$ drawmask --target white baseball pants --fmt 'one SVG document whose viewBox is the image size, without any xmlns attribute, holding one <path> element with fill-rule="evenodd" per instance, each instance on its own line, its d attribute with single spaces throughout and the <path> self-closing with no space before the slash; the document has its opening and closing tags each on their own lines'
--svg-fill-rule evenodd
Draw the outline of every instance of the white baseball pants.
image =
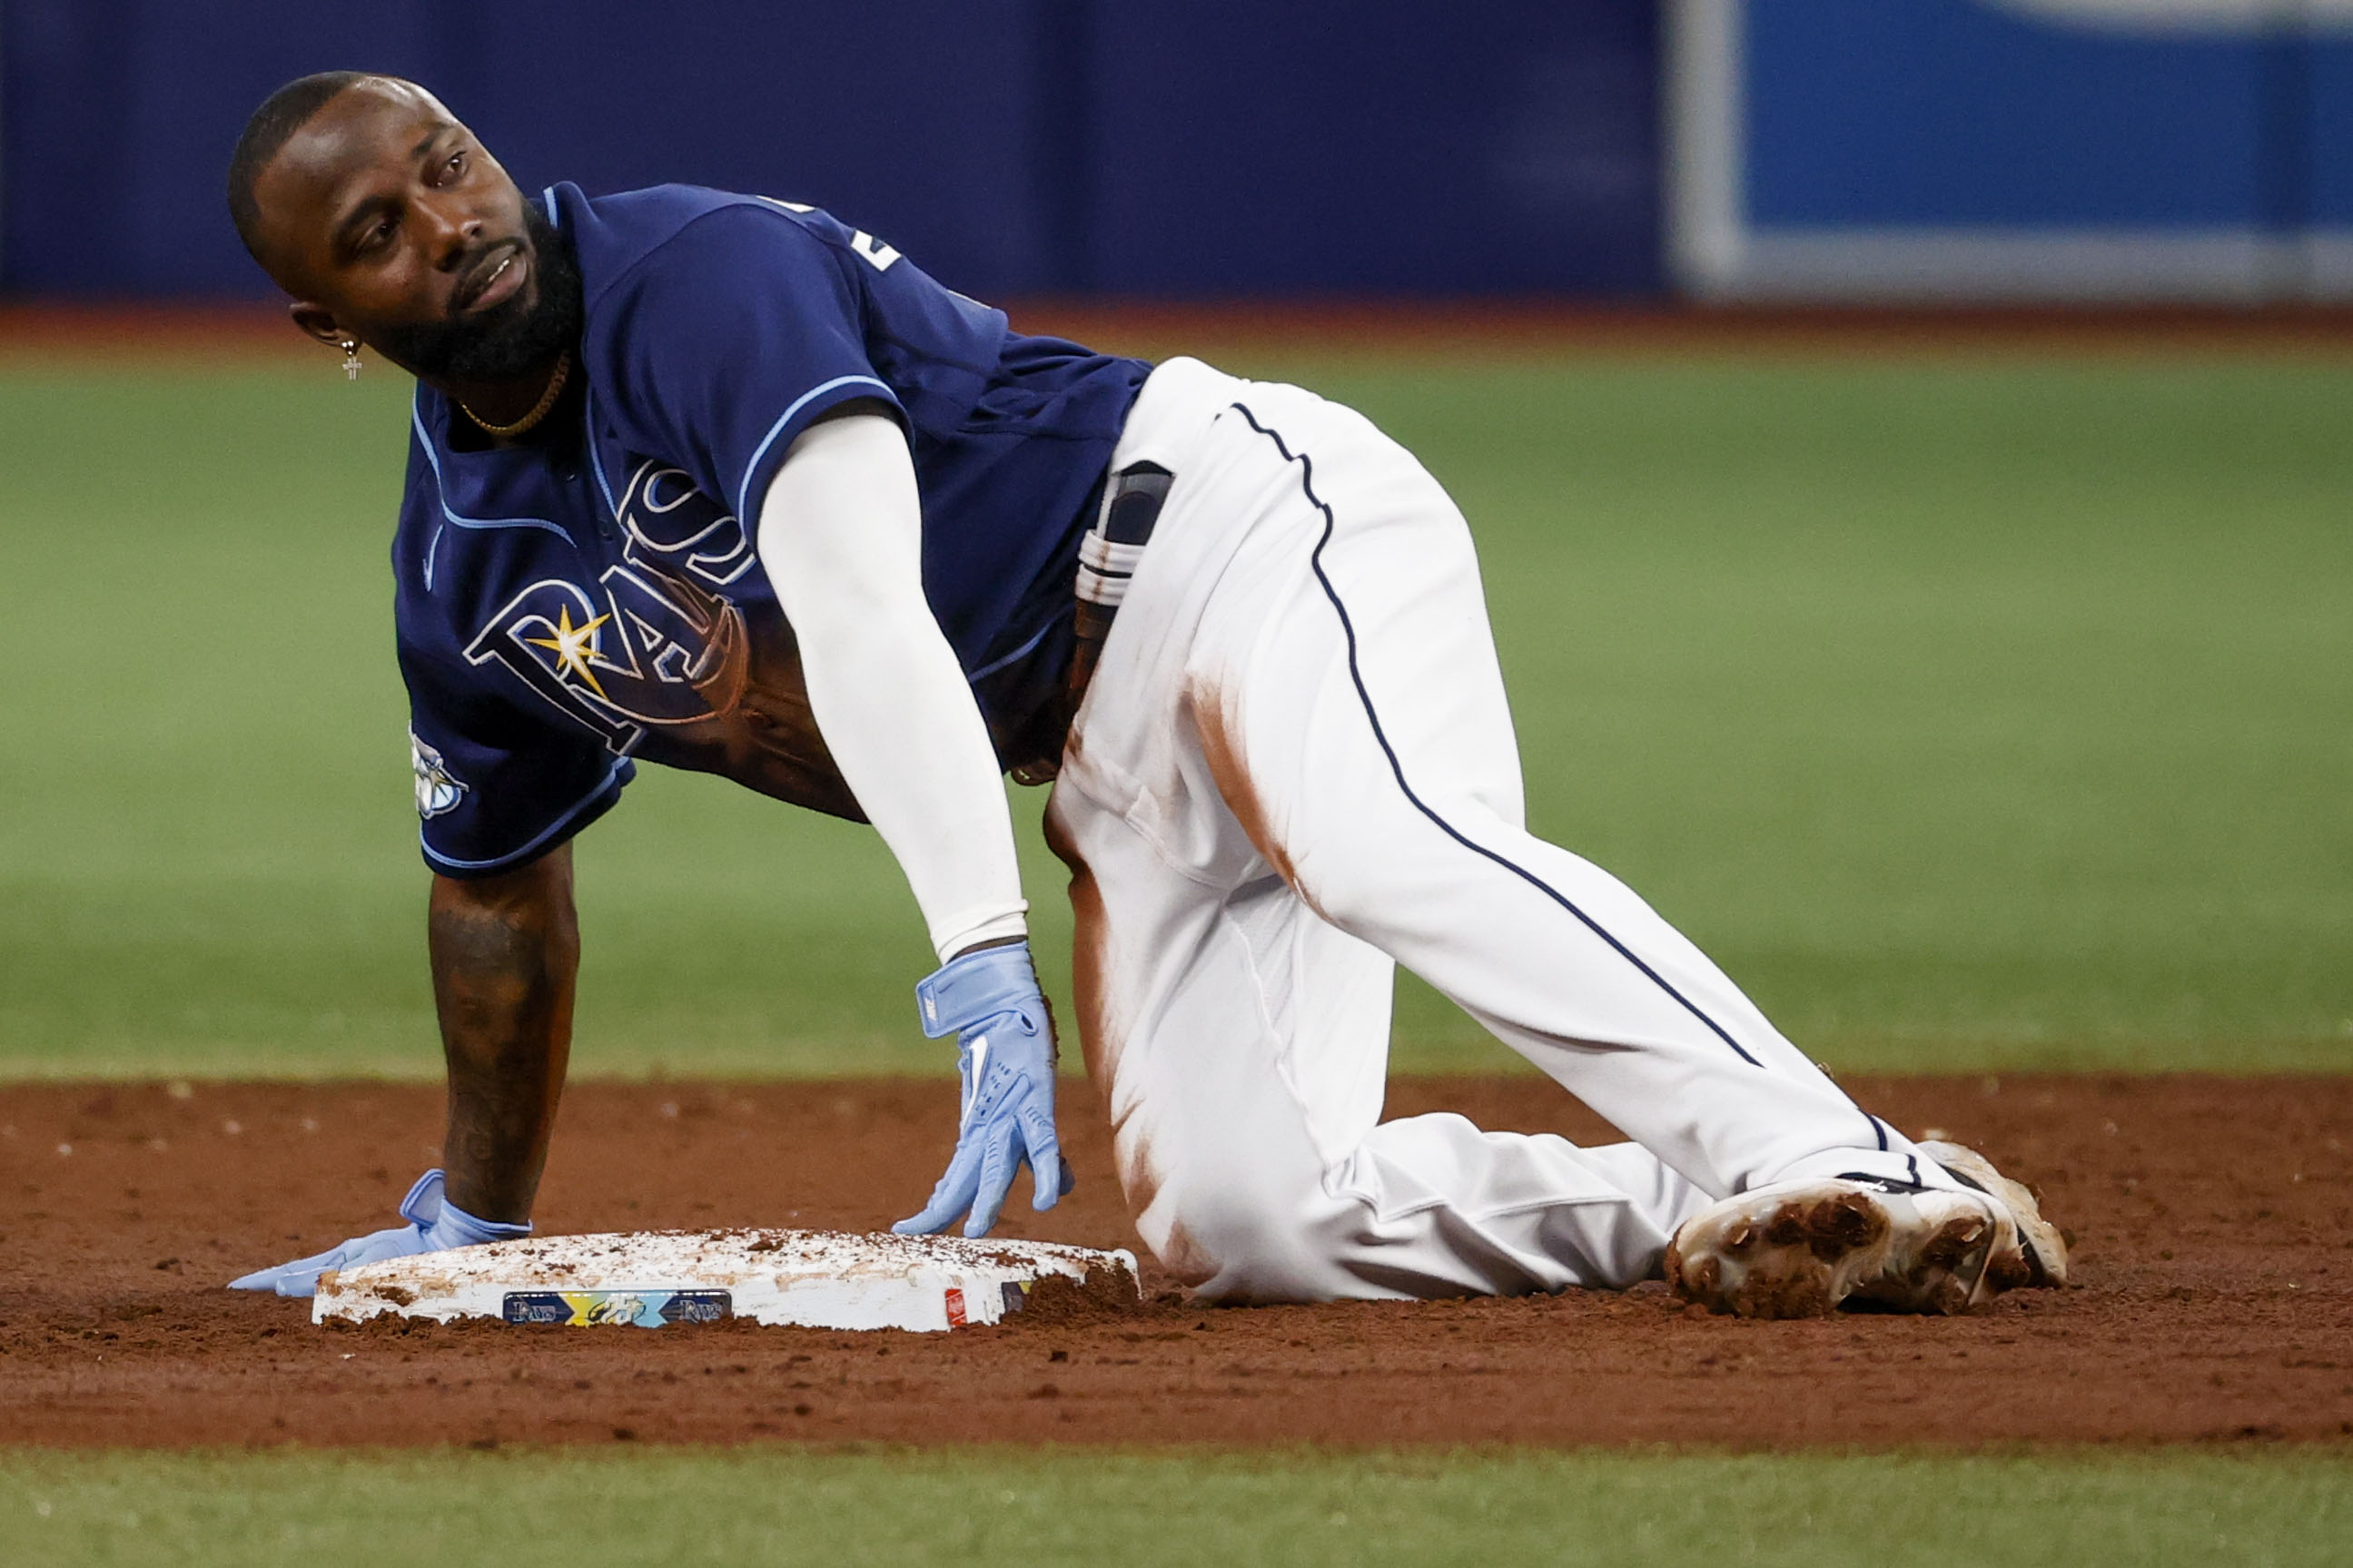
<svg viewBox="0 0 2353 1568">
<path fill-rule="evenodd" d="M 1516 749 L 1469 532 L 1455 505 L 1416 459 L 1356 413 L 1292 386 L 1240 381 L 1180 358 L 1149 378 L 1113 462 L 1157 461 L 1176 476 L 1072 731 L 1047 816 L 1050 839 L 1072 870 L 1078 1021 L 1091 1074 L 1108 1104 L 1121 1182 L 1141 1235 L 1166 1267 L 1209 1298 L 1243 1301 L 1444 1296 L 1626 1286 L 1653 1274 L 1678 1224 L 1714 1198 L 1787 1177 L 1853 1172 L 1952 1185 L 1949 1176 L 1831 1083 L 1699 950 L 1609 873 L 1525 832 Z M 1483 1131 L 1451 1113 L 1382 1121 L 1394 962 L 1419 974 L 1635 1141 L 1606 1147 Z"/>
</svg>

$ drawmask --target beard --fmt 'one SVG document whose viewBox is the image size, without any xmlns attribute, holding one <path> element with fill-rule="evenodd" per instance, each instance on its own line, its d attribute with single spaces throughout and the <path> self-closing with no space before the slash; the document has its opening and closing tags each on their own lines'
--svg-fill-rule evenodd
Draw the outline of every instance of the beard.
<svg viewBox="0 0 2353 1568">
<path fill-rule="evenodd" d="M 577 341 L 583 321 L 583 290 L 578 268 L 568 242 L 534 204 L 525 204 L 523 214 L 535 276 L 528 304 L 522 293 L 485 313 L 380 331 L 378 346 L 387 356 L 421 377 L 446 382 L 501 382 L 519 379 L 540 368 Z"/>
</svg>

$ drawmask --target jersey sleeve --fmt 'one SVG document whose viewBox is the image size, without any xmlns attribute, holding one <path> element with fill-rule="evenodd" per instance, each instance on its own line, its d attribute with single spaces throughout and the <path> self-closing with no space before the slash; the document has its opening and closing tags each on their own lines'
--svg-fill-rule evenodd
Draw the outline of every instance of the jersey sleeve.
<svg viewBox="0 0 2353 1568">
<path fill-rule="evenodd" d="M 403 644 L 400 663 L 410 695 L 410 737 L 422 856 L 434 871 L 458 879 L 483 877 L 521 867 L 563 844 L 610 809 L 634 774 L 634 763 L 607 750 L 592 737 L 539 721 L 494 696 L 470 689 L 437 662 Z"/>
<path fill-rule="evenodd" d="M 626 442 L 685 468 L 707 493 L 723 499 L 752 534 L 769 482 L 798 434 L 833 407 L 860 398 L 899 403 L 871 362 L 864 342 L 863 303 L 848 268 L 860 265 L 847 245 L 836 245 L 784 212 L 746 203 L 706 214 L 634 265 L 599 310 L 601 340 L 611 346 L 610 411 Z"/>
</svg>

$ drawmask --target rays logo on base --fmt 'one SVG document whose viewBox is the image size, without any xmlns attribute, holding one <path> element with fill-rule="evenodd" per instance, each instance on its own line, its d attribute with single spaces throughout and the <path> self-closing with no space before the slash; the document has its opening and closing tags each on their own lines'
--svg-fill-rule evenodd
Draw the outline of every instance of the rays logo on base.
<svg viewBox="0 0 2353 1568">
<path fill-rule="evenodd" d="M 548 1291 L 508 1292 L 502 1301 L 502 1317 L 508 1323 L 544 1323 L 575 1326 L 615 1325 L 659 1328 L 676 1323 L 701 1323 L 725 1321 L 733 1316 L 731 1294 L 726 1290 L 692 1289 L 673 1291 Z"/>
</svg>

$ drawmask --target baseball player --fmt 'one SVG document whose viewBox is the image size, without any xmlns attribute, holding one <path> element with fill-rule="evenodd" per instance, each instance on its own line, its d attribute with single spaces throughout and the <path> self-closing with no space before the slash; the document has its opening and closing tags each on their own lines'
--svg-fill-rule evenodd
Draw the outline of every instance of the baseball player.
<svg viewBox="0 0 2353 1568">
<path fill-rule="evenodd" d="M 228 178 L 232 214 L 301 329 L 359 367 L 364 348 L 416 374 L 410 461 L 392 563 L 430 905 L 429 953 L 449 1077 L 446 1158 L 399 1205 L 403 1224 L 235 1283 L 303 1296 L 328 1268 L 526 1234 L 565 1068 L 576 961 L 569 841 L 617 803 L 640 759 L 718 773 L 781 800 L 872 824 L 909 878 L 941 964 L 915 987 L 923 1030 L 958 1041 L 962 1112 L 944 1176 L 902 1231 L 987 1233 L 1023 1165 L 1042 1211 L 1070 1186 L 1055 1134 L 1054 1028 L 1033 973 L 1002 775 L 1052 784 L 1048 833 L 1071 871 L 1078 1025 L 1136 1226 L 1164 1264 L 1207 1299 L 1246 1302 L 1618 1288 L 1660 1274 L 1715 1310 L 1817 1314 L 1849 1298 L 1948 1312 L 2064 1273 L 2063 1248 L 2028 1194 L 1966 1149 L 1912 1142 L 1842 1094 L 1693 945 L 1608 873 L 1525 832 L 1515 747 L 1466 524 L 1437 482 L 1362 416 L 1295 387 L 1243 381 L 1187 358 L 1155 365 L 1010 331 L 1005 315 L 942 287 L 884 240 L 797 203 L 673 185 L 592 199 L 569 184 L 528 196 L 435 97 L 406 81 L 339 72 L 290 83 L 247 127 Z M 1609 1148 L 1483 1131 L 1454 1114 L 1380 1122 L 1394 963 L 1419 973 L 1632 1138 Z"/>
</svg>

